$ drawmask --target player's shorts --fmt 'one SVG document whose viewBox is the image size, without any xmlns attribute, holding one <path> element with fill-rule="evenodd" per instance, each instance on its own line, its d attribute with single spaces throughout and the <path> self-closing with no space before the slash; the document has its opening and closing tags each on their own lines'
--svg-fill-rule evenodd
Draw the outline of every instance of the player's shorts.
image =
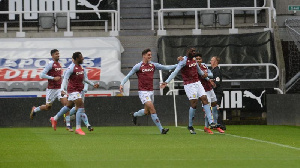
<svg viewBox="0 0 300 168">
<path fill-rule="evenodd" d="M 197 99 L 202 96 L 205 95 L 206 95 L 206 93 L 200 81 L 197 82 L 193 83 L 192 83 L 185 85 L 184 84 L 184 89 L 188 98 L 189 98 L 189 100 L 193 99 Z"/>
<path fill-rule="evenodd" d="M 58 101 L 60 101 L 60 99 L 68 96 L 66 95 L 65 94 L 62 98 L 61 94 L 61 89 L 48 89 L 47 87 L 46 92 L 46 104 L 52 104 L 57 97 Z"/>
<path fill-rule="evenodd" d="M 142 104 L 144 104 L 148 101 L 152 101 L 153 104 L 154 102 L 154 96 L 153 91 L 138 91 L 140 100 L 141 100 Z"/>
<path fill-rule="evenodd" d="M 79 92 L 73 92 L 69 94 L 68 101 L 74 101 L 78 99 L 82 98 L 82 94 Z"/>
<path fill-rule="evenodd" d="M 216 94 L 215 94 L 213 89 L 211 90 L 206 92 L 208 101 L 209 103 L 216 102 L 217 102 L 217 99 Z"/>
</svg>

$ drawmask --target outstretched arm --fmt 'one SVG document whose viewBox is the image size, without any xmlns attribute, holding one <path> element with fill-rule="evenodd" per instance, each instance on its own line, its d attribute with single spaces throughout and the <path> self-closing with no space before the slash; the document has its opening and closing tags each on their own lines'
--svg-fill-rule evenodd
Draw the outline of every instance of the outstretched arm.
<svg viewBox="0 0 300 168">
<path fill-rule="evenodd" d="M 165 88 L 168 83 L 176 76 L 181 69 L 181 68 L 185 66 L 186 62 L 186 57 L 184 60 L 180 61 L 178 65 L 177 64 L 176 68 L 171 74 L 166 81 L 162 83 L 160 87 L 163 88 Z"/>
<path fill-rule="evenodd" d="M 141 63 L 139 63 L 135 65 L 132 69 L 126 76 L 122 81 L 120 85 L 120 89 L 119 89 L 122 94 L 123 92 L 123 88 L 124 84 L 128 81 L 130 77 L 138 71 L 141 65 Z"/>
<path fill-rule="evenodd" d="M 155 65 L 156 69 L 161 70 L 172 70 L 176 68 L 177 66 L 177 64 L 173 65 L 163 65 L 158 63 L 154 63 L 154 67 Z"/>
<path fill-rule="evenodd" d="M 90 85 L 94 87 L 94 88 L 98 88 L 99 86 L 98 82 L 97 84 L 94 84 L 93 82 L 88 79 L 86 71 L 84 69 L 84 81 L 85 83 Z"/>
</svg>

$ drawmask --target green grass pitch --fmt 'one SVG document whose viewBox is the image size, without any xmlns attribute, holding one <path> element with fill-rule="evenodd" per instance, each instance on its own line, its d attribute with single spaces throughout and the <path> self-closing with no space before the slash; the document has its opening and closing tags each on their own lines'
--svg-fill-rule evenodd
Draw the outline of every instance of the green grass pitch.
<svg viewBox="0 0 300 168">
<path fill-rule="evenodd" d="M 156 127 L 152 126 L 144 127 L 140 126 L 122 127 L 95 127 L 94 132 L 89 132 L 84 128 L 86 135 L 82 136 L 66 131 L 64 127 L 59 127 L 56 132 L 50 127 L 16 128 L 0 128 L 0 168 L 20 167 L 25 168 L 39 167 L 44 168 L 48 168 L 103 167 L 147 167 L 151 168 L 156 167 L 165 167 L 174 168 L 181 167 L 185 168 L 194 167 L 204 167 L 208 168 L 212 167 L 223 168 L 245 167 L 256 168 L 272 168 L 299 167 L 300 163 L 300 127 L 292 126 L 268 126 L 264 125 L 248 126 L 229 125 L 225 134 L 216 133 L 213 135 L 203 133 L 203 126 L 195 126 L 197 135 L 190 135 L 185 126 L 171 127 L 168 135 L 161 135 Z"/>
</svg>

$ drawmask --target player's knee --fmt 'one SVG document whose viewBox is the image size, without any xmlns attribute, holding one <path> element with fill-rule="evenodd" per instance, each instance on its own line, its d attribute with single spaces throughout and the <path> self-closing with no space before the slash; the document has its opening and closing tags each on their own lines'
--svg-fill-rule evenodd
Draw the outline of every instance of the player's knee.
<svg viewBox="0 0 300 168">
<path fill-rule="evenodd" d="M 46 104 L 46 109 L 44 110 L 50 110 L 52 106 L 51 104 Z"/>
<path fill-rule="evenodd" d="M 212 102 L 211 105 L 213 107 L 214 107 L 218 104 L 216 102 Z"/>
</svg>

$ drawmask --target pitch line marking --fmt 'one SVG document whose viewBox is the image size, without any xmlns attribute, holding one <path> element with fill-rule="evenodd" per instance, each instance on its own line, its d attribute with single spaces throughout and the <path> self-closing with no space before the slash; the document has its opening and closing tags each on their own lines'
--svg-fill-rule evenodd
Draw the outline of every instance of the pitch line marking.
<svg viewBox="0 0 300 168">
<path fill-rule="evenodd" d="M 223 135 L 226 135 L 238 138 L 245 139 L 258 142 L 270 144 L 282 147 L 293 149 L 298 150 L 300 151 L 300 148 L 294 147 L 287 145 L 277 143 L 263 140 L 261 140 L 253 138 L 246 137 L 230 134 L 226 133 Z M 199 129 L 194 129 L 199 131 L 203 131 L 205 130 Z M 182 128 L 186 129 L 186 127 L 180 127 L 178 128 Z"/>
</svg>

